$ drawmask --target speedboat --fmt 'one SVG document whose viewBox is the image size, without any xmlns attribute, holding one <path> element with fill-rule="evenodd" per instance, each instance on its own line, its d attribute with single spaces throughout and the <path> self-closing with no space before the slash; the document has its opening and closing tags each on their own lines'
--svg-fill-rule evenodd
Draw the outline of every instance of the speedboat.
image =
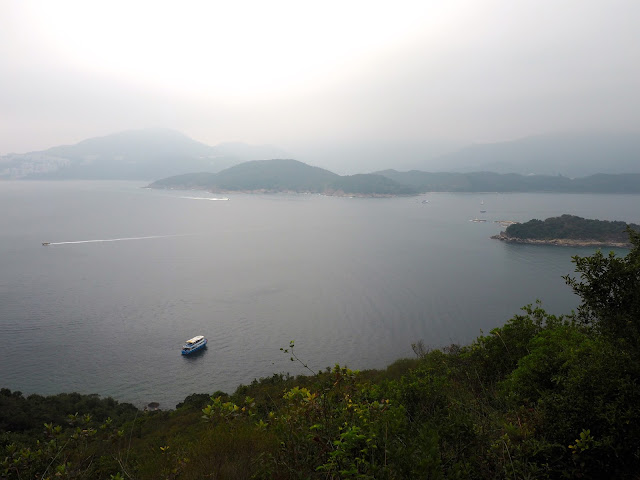
<svg viewBox="0 0 640 480">
<path fill-rule="evenodd" d="M 207 339 L 202 335 L 198 335 L 186 341 L 186 342 L 183 346 L 181 351 L 182 355 L 187 355 L 195 352 L 205 347 L 207 343 Z"/>
<path fill-rule="evenodd" d="M 43 242 L 42 244 L 43 246 L 47 246 L 50 245 L 50 242 Z"/>
</svg>

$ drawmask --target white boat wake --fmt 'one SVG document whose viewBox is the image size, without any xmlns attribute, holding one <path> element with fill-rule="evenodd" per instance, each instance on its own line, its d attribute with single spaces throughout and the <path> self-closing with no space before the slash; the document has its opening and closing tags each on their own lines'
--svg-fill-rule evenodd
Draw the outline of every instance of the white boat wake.
<svg viewBox="0 0 640 480">
<path fill-rule="evenodd" d="M 201 197 L 182 196 L 178 198 L 187 199 L 201 200 L 218 201 L 227 201 L 230 199 L 225 197 L 221 198 Z"/>
<path fill-rule="evenodd" d="M 101 239 L 85 240 L 75 241 L 53 242 L 44 242 L 42 246 L 73 244 L 91 243 L 108 242 L 124 241 L 133 240 L 139 240 L 159 238 L 166 238 L 171 237 L 186 236 L 191 234 L 177 234 L 175 235 L 158 235 L 154 236 L 132 237 L 121 238 L 107 239 Z"/>
</svg>

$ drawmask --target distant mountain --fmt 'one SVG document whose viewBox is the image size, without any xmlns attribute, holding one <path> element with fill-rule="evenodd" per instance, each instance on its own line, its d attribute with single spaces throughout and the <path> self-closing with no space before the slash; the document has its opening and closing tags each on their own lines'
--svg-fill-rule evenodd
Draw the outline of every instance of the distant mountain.
<svg viewBox="0 0 640 480">
<path fill-rule="evenodd" d="M 339 176 L 327 170 L 311 166 L 295 160 L 283 159 L 262 161 L 252 161 L 240 164 L 220 172 L 214 177 L 214 188 L 225 190 L 256 190 L 279 191 L 299 191 L 320 192 L 324 190 L 324 186 L 336 180 Z"/>
<path fill-rule="evenodd" d="M 152 183 L 150 188 L 200 189 L 212 191 L 269 192 L 290 192 L 372 196 L 386 195 L 417 194 L 416 189 L 406 185 L 402 185 L 393 180 L 383 176 L 374 174 L 364 174 L 349 176 L 340 176 L 329 171 L 294 160 L 286 159 L 269 160 L 245 162 L 217 173 L 194 173 L 165 178 Z"/>
<path fill-rule="evenodd" d="M 355 174 L 357 175 L 342 176 L 328 186 L 338 193 L 368 195 L 368 194 L 383 195 L 414 195 L 420 192 L 417 189 L 409 185 L 402 184 L 382 175 L 374 174 Z"/>
<path fill-rule="evenodd" d="M 385 170 L 375 173 L 386 177 L 400 184 L 408 185 L 421 192 L 544 192 L 567 193 L 640 193 L 640 174 L 624 174 L 616 175 L 600 174 L 574 179 L 564 176 L 505 174 L 489 172 L 455 173 L 433 173 L 418 171 L 400 172 L 393 170 Z"/>
<path fill-rule="evenodd" d="M 582 177 L 599 173 L 617 174 L 624 173 L 640 173 L 640 133 L 589 133 L 540 135 L 507 142 L 472 145 L 457 151 L 439 157 L 430 162 L 430 169 L 437 169 L 445 168 L 450 171 L 464 172 L 477 171 L 489 171 L 499 173 L 562 175 L 572 177 Z"/>
<path fill-rule="evenodd" d="M 194 140 L 176 131 L 165 129 L 146 129 L 142 130 L 127 131 L 85 140 L 74 145 L 56 146 L 44 151 L 21 154 L 11 154 L 0 157 L 0 178 L 29 179 L 104 179 L 147 180 L 196 171 L 205 171 L 216 172 L 229 166 L 249 160 L 271 158 L 282 155 L 283 151 L 273 147 L 263 146 L 252 146 L 240 143 L 227 143 L 216 146 L 210 146 Z"/>
<path fill-rule="evenodd" d="M 296 192 L 370 196 L 383 195 L 410 195 L 429 192 L 543 192 L 566 193 L 629 193 L 640 194 L 640 174 L 613 175 L 601 174 L 575 179 L 561 176 L 505 174 L 486 172 L 460 173 L 433 173 L 417 171 L 402 172 L 386 170 L 370 174 L 361 174 L 349 176 L 341 176 L 324 169 L 313 167 L 299 161 L 278 159 L 246 162 L 215 173 L 206 172 L 185 174 L 162 179 L 152 183 L 150 188 L 190 189 L 223 192 L 237 191 L 242 192 Z"/>
</svg>

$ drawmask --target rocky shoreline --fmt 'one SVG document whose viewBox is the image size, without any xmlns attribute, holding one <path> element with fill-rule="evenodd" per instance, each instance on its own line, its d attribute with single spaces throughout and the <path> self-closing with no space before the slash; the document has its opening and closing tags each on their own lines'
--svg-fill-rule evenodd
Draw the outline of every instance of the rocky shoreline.
<svg viewBox="0 0 640 480">
<path fill-rule="evenodd" d="M 509 243 L 514 243 L 540 245 L 551 245 L 571 247 L 601 247 L 624 248 L 630 248 L 631 244 L 628 242 L 611 242 L 589 239 L 526 239 L 508 236 L 504 230 L 500 234 L 489 237 Z"/>
<path fill-rule="evenodd" d="M 142 188 L 153 189 L 196 191 L 201 191 L 216 194 L 260 194 L 264 195 L 279 194 L 302 195 L 316 195 L 351 198 L 390 198 L 402 196 L 415 196 L 413 195 L 390 194 L 376 193 L 351 193 L 340 190 L 309 191 L 299 190 L 273 189 L 252 189 L 234 190 L 215 188 L 213 189 L 204 187 L 196 188 L 188 185 L 167 187 L 161 186 L 154 186 L 151 184 Z"/>
<path fill-rule="evenodd" d="M 339 190 L 327 190 L 320 192 L 309 191 L 289 190 L 258 189 L 252 190 L 237 190 L 215 189 L 211 189 L 207 192 L 218 194 L 253 194 L 274 195 L 278 194 L 299 195 L 315 195 L 352 198 L 392 198 L 402 195 L 396 194 L 363 193 L 350 193 Z"/>
</svg>

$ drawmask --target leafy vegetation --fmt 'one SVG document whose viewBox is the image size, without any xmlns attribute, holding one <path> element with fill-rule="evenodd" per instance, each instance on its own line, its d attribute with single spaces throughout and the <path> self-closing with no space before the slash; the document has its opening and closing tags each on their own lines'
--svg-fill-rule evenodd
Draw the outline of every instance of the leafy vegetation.
<svg viewBox="0 0 640 480">
<path fill-rule="evenodd" d="M 233 394 L 191 395 L 173 411 L 142 412 L 109 399 L 73 394 L 52 397 L 28 396 L 5 389 L 0 391 L 0 477 L 10 479 L 39 478 L 154 479 L 200 478 L 315 479 L 486 479 L 637 478 L 640 470 L 640 254 L 640 234 L 630 231 L 631 252 L 625 257 L 601 254 L 574 258 L 577 276 L 564 278 L 582 301 L 578 311 L 564 316 L 549 315 L 538 303 L 524 307 L 522 313 L 468 345 L 429 349 L 420 341 L 413 345 L 416 359 L 401 359 L 384 370 L 359 372 L 337 365 L 315 374 L 303 361 L 293 342 L 282 352 L 308 369 L 311 375 L 294 377 L 280 373 L 239 387 Z"/>
<path fill-rule="evenodd" d="M 567 214 L 558 217 L 551 217 L 543 221 L 536 219 L 523 223 L 509 225 L 504 233 L 511 238 L 544 240 L 557 239 L 591 240 L 592 241 L 626 243 L 629 238 L 626 223 L 621 221 L 608 221 L 589 219 Z M 635 230 L 640 230 L 640 225 L 630 224 L 629 227 Z"/>
</svg>

